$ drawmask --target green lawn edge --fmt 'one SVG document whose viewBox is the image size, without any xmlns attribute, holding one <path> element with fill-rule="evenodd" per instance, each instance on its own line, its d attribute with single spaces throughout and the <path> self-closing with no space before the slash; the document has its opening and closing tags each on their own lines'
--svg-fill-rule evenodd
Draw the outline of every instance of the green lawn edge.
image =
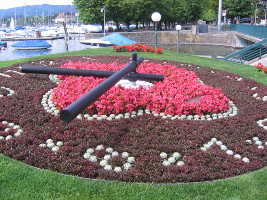
<svg viewBox="0 0 267 200">
<path fill-rule="evenodd" d="M 8 200 L 9 199 L 87 199 L 96 199 L 100 200 L 105 199 L 203 199 L 207 200 L 222 199 L 229 199 L 233 200 L 238 199 L 255 199 L 259 200 L 267 199 L 267 194 L 266 190 L 267 182 L 267 167 L 250 173 L 235 177 L 211 182 L 184 184 L 155 184 L 133 183 L 128 183 L 88 180 L 59 174 L 51 171 L 38 169 L 32 167 L 11 159 L 0 154 L 0 199 Z M 203 58 L 191 55 L 167 51 L 162 54 L 142 53 L 138 53 L 138 56 L 142 56 L 146 59 L 150 58 L 190 63 L 226 71 L 255 80 L 262 84 L 267 85 L 267 75 L 262 73 L 256 72 L 254 68 L 250 66 L 218 60 L 217 59 Z M 45 56 L 0 62 L 0 67 L 5 67 L 10 65 L 35 59 L 39 59 L 66 56 L 82 56 L 105 55 L 132 56 L 129 52 L 118 53 L 112 51 L 112 48 L 101 48 L 97 49 L 89 49 L 85 50 Z"/>
</svg>

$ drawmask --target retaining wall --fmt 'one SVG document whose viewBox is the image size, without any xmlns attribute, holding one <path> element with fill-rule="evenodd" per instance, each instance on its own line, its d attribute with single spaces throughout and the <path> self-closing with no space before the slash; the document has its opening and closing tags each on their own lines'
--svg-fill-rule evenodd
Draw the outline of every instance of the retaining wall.
<svg viewBox="0 0 267 200">
<path fill-rule="evenodd" d="M 241 48 L 245 46 L 244 42 L 243 42 L 242 38 L 238 37 L 235 32 L 230 32 L 206 33 L 192 34 L 191 31 L 182 31 L 184 30 L 180 31 L 180 43 L 183 44 L 197 44 L 216 45 L 220 45 L 233 47 L 237 48 L 239 47 Z M 155 32 L 153 31 L 141 31 L 139 32 L 119 32 L 126 37 L 139 43 L 148 44 L 156 43 L 155 42 Z M 158 31 L 158 43 L 161 44 L 176 44 L 178 40 L 178 32 L 176 31 Z M 87 33 L 85 36 L 86 39 L 98 38 L 103 37 L 103 33 Z M 111 33 L 106 33 L 109 34 Z"/>
</svg>

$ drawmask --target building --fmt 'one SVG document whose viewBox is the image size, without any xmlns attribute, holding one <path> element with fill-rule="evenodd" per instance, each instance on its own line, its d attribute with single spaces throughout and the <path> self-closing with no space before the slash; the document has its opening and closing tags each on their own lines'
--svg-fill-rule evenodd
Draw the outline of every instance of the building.
<svg viewBox="0 0 267 200">
<path fill-rule="evenodd" d="M 55 23 L 63 23 L 61 22 L 70 23 L 75 23 L 77 19 L 75 13 L 59 13 L 55 18 Z"/>
</svg>

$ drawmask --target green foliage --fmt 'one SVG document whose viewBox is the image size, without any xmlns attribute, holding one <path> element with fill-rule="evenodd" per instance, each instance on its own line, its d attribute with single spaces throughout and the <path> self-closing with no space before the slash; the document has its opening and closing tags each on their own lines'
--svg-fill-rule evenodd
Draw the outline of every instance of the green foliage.
<svg viewBox="0 0 267 200">
<path fill-rule="evenodd" d="M 227 11 L 227 15 L 229 18 L 233 18 L 238 16 L 238 17 L 242 18 L 243 17 L 247 17 L 251 15 L 253 13 L 254 7 L 251 0 L 225 0 L 225 8 Z"/>
<path fill-rule="evenodd" d="M 94 24 L 97 23 L 102 24 L 103 20 L 103 13 L 101 13 L 101 8 L 104 7 L 106 1 L 104 0 L 74 0 L 73 4 L 75 5 L 77 9 L 79 9 L 80 16 L 80 20 L 86 23 L 90 23 Z"/>
<path fill-rule="evenodd" d="M 217 0 L 205 0 L 205 2 L 202 2 L 206 5 L 203 8 L 201 15 L 201 19 L 208 21 L 213 21 L 217 19 L 218 15 L 218 7 L 219 1 Z"/>
</svg>

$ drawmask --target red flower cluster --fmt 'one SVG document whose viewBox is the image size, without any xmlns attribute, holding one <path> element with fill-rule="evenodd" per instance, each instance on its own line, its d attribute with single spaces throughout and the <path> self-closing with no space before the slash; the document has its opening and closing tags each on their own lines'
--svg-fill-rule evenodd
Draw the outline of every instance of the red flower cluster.
<svg viewBox="0 0 267 200">
<path fill-rule="evenodd" d="M 135 110 L 144 109 L 142 110 L 148 109 L 159 113 L 163 112 L 166 114 L 174 115 L 189 114 L 199 114 L 199 115 L 223 112 L 226 112 L 229 107 L 229 99 L 222 93 L 220 89 L 215 89 L 210 86 L 204 85 L 199 82 L 195 73 L 172 65 L 165 65 L 150 63 L 143 63 L 138 67 L 137 72 L 141 73 L 158 74 L 163 74 L 165 78 L 163 82 L 154 82 L 153 86 L 146 88 L 141 86 L 137 89 L 129 88 L 125 88 L 120 85 L 112 88 L 104 94 L 95 102 L 89 107 L 87 108 L 87 112 L 91 114 L 96 114 L 129 113 Z M 103 81 L 105 78 L 64 76 L 60 76 L 61 81 L 57 88 L 53 89 L 52 96 L 52 100 L 57 107 L 61 110 L 89 91 Z M 69 68 L 103 70 L 117 71 L 124 66 L 116 63 L 106 64 L 86 62 L 78 62 L 76 63 L 70 62 L 62 66 L 64 68 Z M 198 100 L 194 100 L 196 97 Z"/>
<path fill-rule="evenodd" d="M 255 67 L 257 71 L 267 73 L 267 67 L 264 67 L 262 63 L 260 62 L 257 64 L 253 66 Z"/>
<path fill-rule="evenodd" d="M 129 45 L 124 45 L 120 46 L 116 45 L 112 46 L 114 47 L 114 51 L 117 52 L 127 52 L 125 51 L 131 52 L 135 52 L 133 51 L 140 52 L 148 52 L 161 54 L 162 53 L 162 49 L 160 48 L 156 49 L 152 47 L 151 47 L 148 45 L 144 45 L 140 43 L 135 43 L 137 44 Z"/>
</svg>

